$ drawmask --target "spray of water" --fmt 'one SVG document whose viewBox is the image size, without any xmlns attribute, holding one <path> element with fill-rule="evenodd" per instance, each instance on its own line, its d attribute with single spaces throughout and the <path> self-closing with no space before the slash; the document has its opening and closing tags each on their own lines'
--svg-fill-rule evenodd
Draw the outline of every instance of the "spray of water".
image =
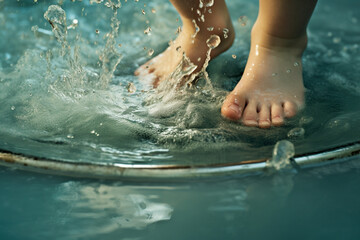
<svg viewBox="0 0 360 240">
<path fill-rule="evenodd" d="M 118 36 L 120 22 L 117 17 L 118 13 L 118 9 L 122 6 L 120 0 L 114 1 L 108 0 L 105 5 L 113 10 L 113 15 L 111 19 L 111 31 L 106 34 L 107 41 L 105 47 L 102 52 L 99 58 L 102 63 L 102 68 L 100 76 L 100 83 L 102 88 L 106 88 L 108 86 L 109 82 L 113 76 L 113 74 L 121 60 L 122 56 L 117 52 L 116 47 L 116 39 Z"/>
</svg>

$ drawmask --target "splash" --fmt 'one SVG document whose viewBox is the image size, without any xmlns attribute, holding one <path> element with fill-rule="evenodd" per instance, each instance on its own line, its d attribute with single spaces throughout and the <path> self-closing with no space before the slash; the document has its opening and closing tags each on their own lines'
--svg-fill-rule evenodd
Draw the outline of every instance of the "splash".
<svg viewBox="0 0 360 240">
<path fill-rule="evenodd" d="M 295 155 L 295 152 L 294 145 L 290 142 L 286 140 L 282 140 L 282 141 L 277 142 L 275 146 L 273 151 L 273 155 L 272 159 L 267 162 L 267 166 L 274 169 L 278 171 L 281 170 L 289 168 L 291 165 L 290 159 Z"/>
<path fill-rule="evenodd" d="M 44 18 L 48 21 L 52 28 L 52 30 L 56 38 L 62 45 L 63 55 L 65 55 L 66 51 L 69 47 L 68 43 L 66 39 L 67 34 L 66 15 L 65 11 L 59 6 L 55 5 L 51 5 L 45 13 Z"/>
<path fill-rule="evenodd" d="M 221 42 L 221 40 L 219 36 L 217 35 L 212 35 L 207 39 L 206 43 L 209 49 L 208 50 L 206 54 L 206 57 L 205 62 L 201 70 L 200 75 L 205 79 L 206 83 L 206 88 L 207 88 L 212 91 L 213 89 L 213 87 L 211 81 L 207 72 L 206 69 L 208 66 L 211 59 L 210 54 L 211 56 L 211 51 L 217 47 L 218 47 Z M 197 79 L 199 79 L 198 77 Z"/>
<path fill-rule="evenodd" d="M 53 32 L 57 40 L 62 46 L 61 51 L 61 56 L 66 59 L 69 66 L 69 73 L 64 74 L 60 76 L 60 81 L 68 84 L 68 89 L 77 88 L 82 88 L 84 84 L 84 80 L 86 79 L 86 74 L 84 71 L 79 59 L 79 47 L 75 46 L 72 54 L 72 49 L 67 39 L 67 33 L 66 14 L 64 10 L 60 6 L 56 5 L 51 5 L 45 13 L 44 18 L 50 23 Z M 51 65 L 50 58 L 51 52 L 47 52 L 48 71 L 51 75 Z"/>
<path fill-rule="evenodd" d="M 200 5 L 199 5 L 201 9 L 203 6 L 208 7 L 212 7 L 214 4 L 214 0 L 200 0 Z"/>
<path fill-rule="evenodd" d="M 120 22 L 117 18 L 118 10 L 121 6 L 120 0 L 114 1 L 109 0 L 104 4 L 113 10 L 113 15 L 111 19 L 111 31 L 106 34 L 107 41 L 104 49 L 99 57 L 99 58 L 102 63 L 102 69 L 100 75 L 100 83 L 102 88 L 106 88 L 111 80 L 116 69 L 121 60 L 122 55 L 117 52 L 116 47 L 116 39 L 118 36 Z"/>
<path fill-rule="evenodd" d="M 76 18 L 69 27 L 66 23 L 66 13 L 59 5 L 51 5 L 45 13 L 44 18 L 50 23 L 53 32 L 57 40 L 61 45 L 61 55 L 66 61 L 69 67 L 69 72 L 62 74 L 52 87 L 52 89 L 57 88 L 64 88 L 61 90 L 68 90 L 77 89 L 81 92 L 87 92 L 80 89 L 88 89 L 89 87 L 93 87 L 103 89 L 107 88 L 111 79 L 112 79 L 115 71 L 122 58 L 121 54 L 116 51 L 116 39 L 118 36 L 120 22 L 117 18 L 118 10 L 121 6 L 120 0 L 116 1 L 108 0 L 105 4 L 105 6 L 113 10 L 113 15 L 111 19 L 111 29 L 109 33 L 105 34 L 106 43 L 104 48 L 101 52 L 99 58 L 101 65 L 100 75 L 94 70 L 90 70 L 81 64 L 80 51 L 79 46 L 71 46 L 67 39 L 68 29 L 75 29 L 78 25 L 78 21 Z M 47 58 L 50 71 L 51 73 L 51 61 Z M 96 1 L 96 3 L 100 3 L 103 1 Z M 95 31 L 99 34 L 98 30 Z"/>
</svg>

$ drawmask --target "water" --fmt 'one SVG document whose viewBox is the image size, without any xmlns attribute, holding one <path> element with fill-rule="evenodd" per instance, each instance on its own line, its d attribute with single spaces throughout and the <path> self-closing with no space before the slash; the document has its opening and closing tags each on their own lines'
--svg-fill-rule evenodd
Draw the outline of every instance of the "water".
<svg viewBox="0 0 360 240">
<path fill-rule="evenodd" d="M 118 2 L 64 2 L 60 7 L 49 7 L 58 1 L 30 3 L 24 1 L 3 3 L 1 16 L 3 49 L 1 53 L 0 96 L 1 135 L 4 140 L 0 144 L 0 148 L 20 153 L 63 160 L 101 162 L 176 164 L 180 162 L 195 165 L 205 165 L 211 163 L 240 161 L 269 157 L 276 142 L 284 139 L 292 141 L 298 154 L 320 150 L 358 140 L 359 128 L 359 107 L 355 103 L 359 100 L 360 88 L 357 80 L 359 61 L 357 14 L 351 11 L 345 21 L 330 21 L 337 18 L 329 13 L 331 6 L 319 7 L 309 28 L 310 44 L 304 57 L 305 83 L 307 90 L 307 108 L 296 118 L 287 122 L 285 127 L 266 130 L 246 127 L 226 121 L 218 113 L 227 91 L 233 87 L 241 76 L 249 46 L 249 33 L 257 11 L 256 2 L 244 3 L 229 3 L 229 9 L 244 9 L 240 12 L 231 10 L 237 34 L 234 47 L 213 61 L 196 86 L 179 89 L 178 82 L 168 81 L 164 92 L 156 93 L 145 79 L 140 80 L 133 75 L 134 70 L 146 60 L 162 51 L 166 46 L 168 40 L 177 36 L 173 30 L 181 25 L 174 10 L 168 2 L 160 3 Z M 186 86 L 191 85 L 194 79 L 188 77 L 195 67 L 185 62 L 173 76 Z M 214 46 L 220 42 L 214 36 L 207 43 Z M 169 87 L 173 87 L 173 94 L 168 94 Z M 324 18 L 331 23 L 323 26 Z M 205 0 L 204 6 L 213 2 Z"/>
<path fill-rule="evenodd" d="M 359 140 L 360 94 L 359 72 L 360 66 L 358 21 L 360 17 L 354 0 L 339 4 L 335 1 L 320 2 L 314 14 L 309 29 L 309 46 L 304 55 L 304 79 L 307 90 L 306 109 L 283 127 L 266 130 L 246 127 L 223 120 L 219 113 L 221 102 L 240 77 L 244 68 L 249 46 L 249 33 L 257 13 L 257 1 L 228 1 L 237 36 L 233 47 L 209 64 L 207 78 L 212 80 L 210 89 L 206 75 L 193 87 L 180 89 L 176 95 L 156 93 L 145 80 L 140 80 L 133 76 L 134 70 L 148 59 L 164 50 L 180 24 L 175 11 L 167 1 L 128 1 L 119 8 L 118 1 L 61 1 L 66 17 L 54 33 L 51 25 L 43 16 L 50 6 L 60 1 L 33 1 L 0 1 L 0 149 L 42 157 L 80 162 L 205 165 L 211 163 L 226 163 L 271 157 L 275 143 L 281 140 L 291 141 L 297 154 L 315 151 Z M 167 237 L 173 239 L 196 238 L 201 239 L 238 238 L 253 239 L 271 238 L 320 239 L 357 239 L 360 235 L 357 224 L 360 213 L 357 201 L 359 194 L 359 157 L 346 163 L 297 172 L 270 173 L 259 176 L 225 178 L 196 182 L 154 184 L 81 180 L 38 175 L 0 168 L 0 239 L 100 239 L 157 239 Z M 191 72 L 193 67 L 185 62 L 181 69 Z M 175 78 L 182 79 L 184 71 L 178 71 Z M 213 1 L 202 1 L 205 7 Z M 185 79 L 185 83 L 191 83 L 193 79 Z"/>
<path fill-rule="evenodd" d="M 290 239 L 358 239 L 360 235 L 358 224 L 360 209 L 358 201 L 360 191 L 358 183 L 360 170 L 359 158 L 352 161 L 331 166 L 301 171 L 296 174 L 269 175 L 240 178 L 235 177 L 188 183 L 134 183 L 71 179 L 14 171 L 2 168 L 0 174 L 0 210 L 0 235 L 2 239 L 168 239 Z"/>
</svg>

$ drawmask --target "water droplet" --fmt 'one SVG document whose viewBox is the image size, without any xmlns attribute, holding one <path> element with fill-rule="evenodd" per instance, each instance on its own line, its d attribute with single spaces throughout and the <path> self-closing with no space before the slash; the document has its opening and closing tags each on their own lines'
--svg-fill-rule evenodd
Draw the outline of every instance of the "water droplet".
<svg viewBox="0 0 360 240">
<path fill-rule="evenodd" d="M 298 62 L 294 62 L 294 66 L 297 67 L 299 66 L 299 63 Z"/>
<path fill-rule="evenodd" d="M 214 29 L 214 27 L 208 27 L 207 30 L 209 31 L 213 31 Z"/>
<path fill-rule="evenodd" d="M 274 77 L 278 75 L 277 73 L 272 73 L 272 77 Z"/>
<path fill-rule="evenodd" d="M 78 26 L 78 22 L 79 23 L 77 19 L 73 19 L 72 24 L 71 24 L 66 28 L 69 29 L 74 29 Z"/>
<path fill-rule="evenodd" d="M 156 12 L 157 11 L 153 8 L 152 7 L 151 11 L 154 15 Z"/>
<path fill-rule="evenodd" d="M 154 54 L 154 50 L 153 49 L 149 49 L 148 52 L 148 56 L 152 56 Z"/>
<path fill-rule="evenodd" d="M 144 16 L 146 13 L 144 9 L 141 10 L 141 11 Z"/>
<path fill-rule="evenodd" d="M 214 0 L 200 0 L 200 5 L 203 6 L 208 7 L 212 7 L 214 4 Z"/>
<path fill-rule="evenodd" d="M 127 86 L 127 91 L 132 94 L 136 92 L 136 86 L 131 82 L 129 82 Z"/>
<path fill-rule="evenodd" d="M 13 110 L 15 110 L 15 106 L 11 106 L 11 110 L 15 111 Z"/>
<path fill-rule="evenodd" d="M 288 69 L 287 68 L 286 73 L 290 74 L 288 73 L 291 73 L 291 71 L 292 70 Z"/>
<path fill-rule="evenodd" d="M 229 29 L 225 28 L 223 30 L 224 37 L 225 39 L 229 37 L 228 36 Z"/>
<path fill-rule="evenodd" d="M 296 127 L 298 128 L 294 128 L 289 131 L 287 135 L 290 138 L 300 138 L 304 137 L 305 133 L 305 132 L 304 128 Z"/>
<path fill-rule="evenodd" d="M 303 116 L 299 121 L 299 125 L 302 126 L 310 123 L 314 120 L 313 117 L 305 116 Z"/>
<path fill-rule="evenodd" d="M 95 31 L 96 34 L 99 34 L 100 32 L 97 28 Z"/>
<path fill-rule="evenodd" d="M 232 56 L 233 59 L 236 59 L 237 57 L 234 53 Z"/>
<path fill-rule="evenodd" d="M 35 33 L 39 30 L 39 27 L 36 25 L 31 27 L 31 31 Z"/>
<path fill-rule="evenodd" d="M 96 3 L 99 4 L 103 2 L 103 0 L 90 0 L 90 4 Z"/>
<path fill-rule="evenodd" d="M 199 63 L 201 61 L 201 57 L 200 56 L 197 60 Z"/>
<path fill-rule="evenodd" d="M 67 136 L 68 139 L 73 139 L 75 137 L 73 135 L 69 134 Z"/>
<path fill-rule="evenodd" d="M 193 19 L 192 21 L 194 25 L 195 29 L 195 33 L 190 37 L 195 38 L 198 33 L 200 30 L 200 29 L 195 20 Z"/>
<path fill-rule="evenodd" d="M 274 148 L 273 153 L 272 159 L 267 162 L 267 165 L 277 170 L 285 169 L 289 167 L 291 163 L 290 164 L 290 160 L 295 154 L 295 152 L 294 145 L 290 142 L 286 140 L 282 140 L 282 141 L 277 142 Z"/>
<path fill-rule="evenodd" d="M 238 18 L 238 22 L 242 25 L 240 26 L 246 26 L 248 21 L 248 18 L 246 16 L 242 16 Z"/>
<path fill-rule="evenodd" d="M 148 27 L 144 30 L 144 34 L 150 35 L 151 30 L 152 31 L 150 26 Z"/>
<path fill-rule="evenodd" d="M 333 39 L 333 43 L 337 44 L 341 42 L 341 38 L 339 37 L 334 37 Z"/>
<path fill-rule="evenodd" d="M 206 41 L 207 45 L 210 49 L 215 49 L 221 42 L 221 40 L 219 36 L 215 35 L 211 35 L 209 39 Z"/>
</svg>

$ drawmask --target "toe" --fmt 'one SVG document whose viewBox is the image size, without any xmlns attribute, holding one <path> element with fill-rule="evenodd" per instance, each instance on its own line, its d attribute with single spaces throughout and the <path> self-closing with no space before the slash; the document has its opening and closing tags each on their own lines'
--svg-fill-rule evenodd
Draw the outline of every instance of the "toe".
<svg viewBox="0 0 360 240">
<path fill-rule="evenodd" d="M 266 104 L 263 104 L 260 109 L 259 116 L 259 127 L 262 128 L 269 128 L 271 126 L 270 113 L 270 105 Z"/>
<path fill-rule="evenodd" d="M 257 111 L 257 105 L 258 105 L 256 101 L 250 101 L 246 106 L 244 110 L 243 119 L 242 121 L 244 125 L 251 126 L 258 126 L 258 119 L 259 115 Z"/>
<path fill-rule="evenodd" d="M 242 114 L 245 104 L 245 98 L 239 95 L 233 94 L 235 93 L 230 93 L 225 100 L 222 106 L 221 111 L 222 116 L 232 120 L 238 120 L 241 118 Z"/>
<path fill-rule="evenodd" d="M 296 115 L 298 109 L 297 105 L 293 102 L 288 101 L 284 103 L 284 114 L 286 118 L 290 118 Z"/>
<path fill-rule="evenodd" d="M 281 105 L 277 103 L 273 103 L 271 106 L 271 117 L 272 125 L 276 126 L 280 126 L 283 125 L 284 121 L 284 117 L 283 108 Z"/>
</svg>

